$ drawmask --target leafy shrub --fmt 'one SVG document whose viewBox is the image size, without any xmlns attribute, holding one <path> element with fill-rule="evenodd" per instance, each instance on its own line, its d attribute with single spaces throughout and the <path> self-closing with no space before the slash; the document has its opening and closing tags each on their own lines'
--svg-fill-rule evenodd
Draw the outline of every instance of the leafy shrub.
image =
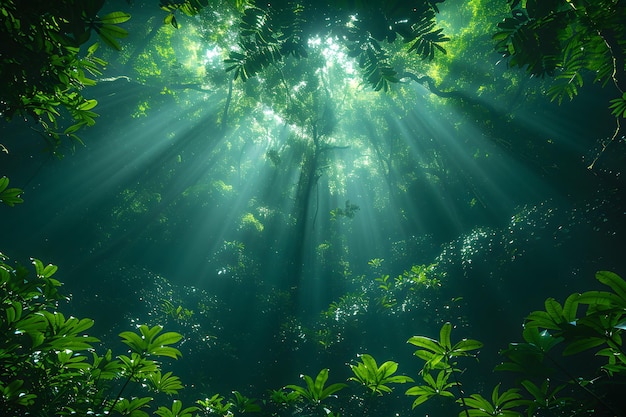
<svg viewBox="0 0 626 417">
<path fill-rule="evenodd" d="M 30 278 L 28 269 L 20 265 L 13 267 L 8 264 L 8 258 L 0 253 L 0 296 L 2 312 L 0 318 L 0 408 L 8 415 L 77 415 L 116 413 L 138 417 L 148 416 L 142 409 L 148 407 L 153 399 L 148 393 L 176 394 L 183 386 L 179 378 L 170 372 L 162 373 L 159 357 L 179 358 L 181 353 L 171 345 L 177 343 L 183 336 L 174 332 L 162 332 L 162 327 L 141 325 L 135 332 L 127 331 L 120 333 L 123 342 L 130 348 L 129 353 L 114 356 L 109 348 L 101 355 L 95 352 L 98 339 L 84 333 L 93 326 L 93 320 L 87 318 L 65 317 L 58 309 L 60 301 L 65 299 L 58 290 L 61 284 L 54 276 L 57 271 L 56 265 L 45 265 L 38 259 L 32 260 L 36 275 Z M 123 396 L 131 384 L 134 392 L 141 392 L 143 396 L 127 398 Z M 173 408 L 180 406 L 175 402 Z"/>
</svg>

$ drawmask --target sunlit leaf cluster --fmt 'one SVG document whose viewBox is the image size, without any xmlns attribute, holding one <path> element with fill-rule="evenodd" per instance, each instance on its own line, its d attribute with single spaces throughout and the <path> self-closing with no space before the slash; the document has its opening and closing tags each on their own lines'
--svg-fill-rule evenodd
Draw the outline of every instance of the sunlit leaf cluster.
<svg viewBox="0 0 626 417">
<path fill-rule="evenodd" d="M 410 44 L 408 51 L 428 60 L 434 59 L 435 51 L 446 52 L 440 44 L 449 40 L 436 25 L 437 1 L 424 1 L 412 7 L 396 2 L 357 4 L 338 2 L 320 5 L 307 2 L 264 5 L 258 4 L 247 8 L 240 20 L 238 49 L 231 51 L 226 62 L 228 71 L 234 71 L 234 78 L 245 81 L 272 65 L 277 64 L 288 56 L 303 59 L 308 56 L 307 43 L 310 39 L 330 36 L 345 44 L 351 56 L 357 59 L 362 70 L 364 81 L 374 89 L 387 91 L 391 83 L 398 83 L 397 70 L 390 65 L 387 48 L 381 42 L 393 43 L 400 36 L 405 43 Z M 331 22 L 325 27 L 314 22 L 321 20 Z"/>
</svg>

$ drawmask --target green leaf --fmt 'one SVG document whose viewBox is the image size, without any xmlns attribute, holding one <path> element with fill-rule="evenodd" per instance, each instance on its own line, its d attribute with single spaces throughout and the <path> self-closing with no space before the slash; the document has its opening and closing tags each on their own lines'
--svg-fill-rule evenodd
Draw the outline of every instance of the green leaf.
<svg viewBox="0 0 626 417">
<path fill-rule="evenodd" d="M 93 55 L 97 50 L 99 46 L 99 45 L 97 42 L 93 44 L 88 48 L 88 56 Z"/>
<path fill-rule="evenodd" d="M 97 100 L 93 99 L 89 99 L 91 100 L 86 100 L 84 101 L 75 108 L 80 111 L 85 111 L 93 109 L 97 104 Z"/>
<path fill-rule="evenodd" d="M 164 19 L 164 24 L 170 24 L 176 29 L 180 28 L 174 14 L 173 13 L 169 13 Z"/>
<path fill-rule="evenodd" d="M 397 371 L 398 363 L 391 361 L 387 361 L 378 367 L 376 361 L 371 355 L 366 354 L 358 355 L 362 362 L 350 366 L 355 376 L 348 379 L 350 380 L 357 381 L 371 391 L 369 393 L 381 395 L 385 392 L 390 392 L 393 390 L 386 384 L 395 383 L 404 383 L 413 381 L 410 377 L 402 376 L 392 376 Z"/>
<path fill-rule="evenodd" d="M 570 323 L 574 322 L 576 320 L 578 307 L 579 303 L 579 294 L 575 293 L 567 297 L 563 306 L 563 316 L 566 321 Z"/>
<path fill-rule="evenodd" d="M 116 39 L 121 38 L 128 36 L 128 32 L 124 29 L 113 25 L 102 25 L 101 27 L 97 27 L 96 31 L 102 40 L 109 46 L 117 50 L 121 50 L 120 46 Z"/>
<path fill-rule="evenodd" d="M 185 408 L 183 410 L 183 405 L 182 401 L 178 400 L 174 400 L 172 403 L 172 408 L 170 409 L 164 406 L 160 406 L 154 413 L 159 416 L 164 417 L 192 417 L 194 412 L 198 411 L 200 409 L 194 406 Z"/>
<path fill-rule="evenodd" d="M 38 259 L 35 258 L 31 259 L 32 263 L 35 267 L 35 272 L 38 277 L 42 277 L 44 268 L 43 263 Z"/>
<path fill-rule="evenodd" d="M 119 336 L 123 339 L 122 342 L 126 344 L 130 347 L 133 352 L 140 353 L 144 353 L 149 343 L 136 333 L 128 331 L 126 331 L 119 334 Z"/>
<path fill-rule="evenodd" d="M 4 189 L 6 189 L 9 183 L 9 181 L 8 177 L 4 176 L 2 177 L 0 177 L 0 192 L 4 191 Z"/>
<path fill-rule="evenodd" d="M 152 397 L 144 397 L 142 398 L 134 398 L 130 401 L 127 399 L 121 399 L 115 404 L 114 410 L 124 416 L 139 417 L 148 417 L 148 414 L 140 410 L 142 408 L 146 408 L 151 401 L 152 401 Z"/>
<path fill-rule="evenodd" d="M 103 32 L 108 34 L 109 36 L 117 38 L 123 38 L 128 36 L 128 31 L 120 27 L 113 25 L 103 25 L 103 26 L 99 28 L 99 32 Z"/>
<path fill-rule="evenodd" d="M 162 346 L 160 347 L 155 347 L 150 349 L 149 352 L 151 355 L 160 356 L 164 356 L 176 359 L 180 358 L 183 354 L 177 349 L 172 347 L 166 346 Z"/>
<path fill-rule="evenodd" d="M 597 280 L 606 285 L 612 288 L 615 293 L 622 298 L 626 300 L 626 282 L 618 275 L 612 272 L 608 271 L 600 271 L 595 274 Z M 626 93 L 624 93 L 624 99 L 626 99 Z"/>
<path fill-rule="evenodd" d="M 154 341 L 150 342 L 150 346 L 161 346 L 173 344 L 178 342 L 182 339 L 182 335 L 178 333 L 174 332 L 166 332 L 157 337 Z"/>
<path fill-rule="evenodd" d="M 16 188 L 9 188 L 3 190 L 5 191 L 0 192 L 0 202 L 12 208 L 15 204 L 21 204 L 24 200 L 20 196 L 23 192 L 23 190 Z"/>
<path fill-rule="evenodd" d="M 469 339 L 463 339 L 455 344 L 452 348 L 452 352 L 465 352 L 482 348 L 484 345 L 483 343 L 477 340 Z"/>
<path fill-rule="evenodd" d="M 448 379 L 451 374 L 449 370 L 443 370 L 438 373 L 436 381 L 430 373 L 425 373 L 422 377 L 426 385 L 415 386 L 408 389 L 405 393 L 405 395 L 418 396 L 413 404 L 413 408 L 422 403 L 435 396 L 440 396 L 454 398 L 454 395 L 448 390 L 458 384 L 456 382 L 448 383 Z"/>
<path fill-rule="evenodd" d="M 548 298 L 545 302 L 545 310 L 548 314 L 552 320 L 558 323 L 561 319 L 563 315 L 563 311 L 561 306 L 556 300 L 552 298 Z"/>
<path fill-rule="evenodd" d="M 327 368 L 323 368 L 318 374 L 315 380 L 314 387 L 313 387 L 314 392 L 319 393 L 321 393 L 326 382 L 328 378 L 329 369 Z"/>
<path fill-rule="evenodd" d="M 117 12 L 113 12 L 106 15 L 100 18 L 99 20 L 104 24 L 112 25 L 125 22 L 129 20 L 132 16 L 130 14 L 119 11 Z"/>
<path fill-rule="evenodd" d="M 444 354 L 445 350 L 436 340 L 423 336 L 412 336 L 407 342 L 416 346 L 425 349 L 434 353 L 440 354 Z"/>
<path fill-rule="evenodd" d="M 543 391 L 532 382 L 528 380 L 523 380 L 522 382 L 521 380 L 521 385 L 532 395 L 537 400 L 541 401 L 545 400 L 545 396 Z"/>
<path fill-rule="evenodd" d="M 64 133 L 65 135 L 69 135 L 76 132 L 77 131 L 85 124 L 82 123 L 77 123 L 73 125 L 72 125 L 65 129 Z"/>
<path fill-rule="evenodd" d="M 435 396 L 439 394 L 432 389 L 428 387 L 416 386 L 411 388 L 406 391 L 405 395 L 417 396 L 412 405 L 413 409 Z"/>
<path fill-rule="evenodd" d="M 43 269 L 42 274 L 43 277 L 48 278 L 52 276 L 58 269 L 59 268 L 55 265 L 49 264 Z"/>
<path fill-rule="evenodd" d="M 7 324 L 11 325 L 17 321 L 21 319 L 22 313 L 22 304 L 19 302 L 12 302 L 10 306 L 6 308 Z M 4 269 L 0 269 L 1 272 Z"/>
<path fill-rule="evenodd" d="M 580 295 L 578 299 L 580 303 L 589 305 L 591 309 L 592 308 L 596 309 L 601 308 L 606 308 L 615 307 L 626 308 L 626 300 L 617 295 L 613 293 L 601 291 L 587 291 Z"/>
<path fill-rule="evenodd" d="M 452 326 L 450 322 L 446 322 L 442 327 L 440 331 L 440 338 L 439 342 L 445 349 L 450 350 L 451 348 L 451 343 L 450 338 L 452 327 Z"/>
<path fill-rule="evenodd" d="M 583 339 L 574 341 L 568 344 L 563 353 L 564 356 L 572 355 L 583 351 L 591 349 L 601 345 L 605 343 L 604 339 L 597 337 L 591 337 Z"/>
</svg>

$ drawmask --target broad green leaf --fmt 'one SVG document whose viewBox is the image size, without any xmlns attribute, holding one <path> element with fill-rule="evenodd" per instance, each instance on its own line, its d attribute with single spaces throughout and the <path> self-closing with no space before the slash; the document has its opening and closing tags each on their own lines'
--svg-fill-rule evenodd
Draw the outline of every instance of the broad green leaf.
<svg viewBox="0 0 626 417">
<path fill-rule="evenodd" d="M 128 345 L 131 349 L 133 351 L 137 353 L 144 353 L 148 345 L 148 341 L 147 341 L 137 334 L 129 331 L 126 331 L 119 334 L 119 336 L 123 339 L 122 342 Z"/>
<path fill-rule="evenodd" d="M 182 339 L 182 335 L 178 333 L 174 332 L 167 332 L 160 335 L 149 344 L 152 346 L 161 346 L 173 344 L 178 342 Z"/>
<path fill-rule="evenodd" d="M 378 370 L 378 368 L 377 364 L 375 360 L 371 355 L 367 354 L 364 354 L 360 356 L 361 361 L 362 360 L 363 364 L 368 371 L 372 371 L 374 372 Z"/>
<path fill-rule="evenodd" d="M 453 352 L 465 352 L 482 348 L 484 346 L 482 342 L 476 340 L 470 339 L 464 339 L 456 343 L 452 349 Z"/>
<path fill-rule="evenodd" d="M 63 332 L 70 333 L 75 335 L 84 331 L 90 328 L 94 325 L 94 320 L 86 318 L 80 319 L 74 317 L 70 317 L 65 323 L 62 330 Z"/>
<path fill-rule="evenodd" d="M 144 397 L 142 398 L 134 398 L 130 401 L 126 399 L 122 399 L 116 403 L 114 410 L 118 412 L 123 416 L 140 417 L 146 417 L 149 415 L 139 409 L 146 408 L 151 401 L 152 401 L 152 397 Z"/>
<path fill-rule="evenodd" d="M 156 336 L 159 333 L 163 330 L 163 327 L 159 325 L 156 325 L 151 328 L 150 328 L 146 325 L 139 325 L 139 330 L 143 337 L 145 339 L 149 342 L 147 343 L 152 343 L 152 341 Z"/>
<path fill-rule="evenodd" d="M 93 109 L 97 104 L 97 100 L 93 99 L 89 99 L 91 100 L 86 100 L 76 107 L 77 110 L 81 111 L 85 111 Z"/>
<path fill-rule="evenodd" d="M 591 349 L 601 345 L 605 343 L 604 339 L 597 337 L 591 337 L 583 339 L 574 341 L 568 344 L 563 353 L 564 356 L 572 355 L 583 351 Z"/>
<path fill-rule="evenodd" d="M 316 405 L 332 394 L 348 386 L 342 383 L 336 383 L 324 388 L 324 386 L 328 378 L 328 369 L 324 367 L 318 374 L 314 382 L 309 375 L 302 375 L 301 377 L 305 380 L 306 388 L 295 385 L 287 385 L 286 388 L 292 389 L 313 404 Z"/>
<path fill-rule="evenodd" d="M 406 391 L 405 395 L 417 396 L 412 405 L 413 409 L 435 396 L 438 395 L 433 389 L 428 387 L 417 386 L 413 387 Z"/>
<path fill-rule="evenodd" d="M 523 398 L 522 397 L 515 388 L 511 388 L 498 396 L 498 390 L 495 390 L 492 395 L 492 399 L 494 403 L 500 408 L 512 408 L 518 405 L 517 401 Z"/>
<path fill-rule="evenodd" d="M 440 331 L 440 338 L 439 342 L 446 350 L 450 350 L 451 348 L 451 343 L 450 338 L 452 327 L 451 323 L 450 322 L 446 322 L 442 327 Z"/>
<path fill-rule="evenodd" d="M 33 259 L 35 258 L 31 259 L 32 262 L 35 267 L 35 272 L 38 277 L 42 276 L 44 267 L 42 262 L 38 259 Z"/>
<path fill-rule="evenodd" d="M 557 323 L 561 322 L 563 317 L 563 311 L 561 305 L 553 298 L 548 298 L 545 302 L 545 310 L 553 321 Z"/>
<path fill-rule="evenodd" d="M 99 32 L 101 33 L 105 33 L 109 36 L 117 38 L 123 38 L 128 36 L 128 31 L 118 26 L 105 24 L 99 28 Z"/>
<path fill-rule="evenodd" d="M 446 369 L 450 367 L 450 363 L 449 365 L 447 361 L 444 361 L 445 357 L 445 355 L 441 354 L 432 354 L 429 360 L 425 363 L 424 368 L 425 370 L 436 369 Z"/>
<path fill-rule="evenodd" d="M 23 192 L 23 190 L 16 188 L 8 188 L 1 192 L 0 193 L 0 202 L 12 208 L 15 204 L 21 204 L 24 200 L 20 196 Z"/>
<path fill-rule="evenodd" d="M 401 383 L 414 382 L 413 378 L 403 375 L 398 375 L 394 376 L 391 376 L 387 378 L 386 377 L 386 382 L 389 383 Z"/>
<path fill-rule="evenodd" d="M 160 347 L 156 347 L 149 349 L 148 353 L 152 355 L 159 356 L 164 356 L 169 357 L 175 359 L 177 359 L 182 356 L 182 353 L 177 349 L 172 347 L 166 346 L 162 346 Z"/>
<path fill-rule="evenodd" d="M 315 380 L 313 392 L 321 394 L 323 390 L 323 388 L 328 378 L 329 369 L 327 368 L 323 368 L 318 374 Z M 318 397 L 318 399 L 322 399 L 320 398 Z"/>
<path fill-rule="evenodd" d="M 347 384 L 343 383 L 334 383 L 327 387 L 323 390 L 320 396 L 320 400 L 322 400 L 337 392 L 342 389 L 347 387 Z"/>
<path fill-rule="evenodd" d="M 80 128 L 85 125 L 82 123 L 77 123 L 73 125 L 72 125 L 65 129 L 64 134 L 67 135 L 74 133 L 80 129 Z"/>
<path fill-rule="evenodd" d="M 608 271 L 600 271 L 596 273 L 596 279 L 602 283 L 611 287 L 616 294 L 622 298 L 626 300 L 626 282 L 618 275 L 612 272 Z M 626 93 L 623 94 L 626 96 Z"/>
<path fill-rule="evenodd" d="M 104 16 L 99 19 L 102 23 L 112 25 L 125 22 L 129 20 L 132 16 L 130 14 L 118 11 L 117 12 L 113 12 L 108 14 Z"/>
<path fill-rule="evenodd" d="M 99 45 L 97 42 L 93 44 L 88 48 L 88 55 L 90 55 L 94 54 L 97 50 L 99 46 Z"/>
<path fill-rule="evenodd" d="M 602 291 L 587 291 L 580 295 L 578 299 L 579 303 L 586 304 L 590 306 L 595 308 L 600 307 L 609 307 L 616 306 L 622 308 L 626 308 L 626 299 L 622 298 L 616 294 L 608 292 Z"/>
<path fill-rule="evenodd" d="M 529 314 L 526 318 L 527 322 L 525 323 L 525 327 L 537 327 L 547 329 L 559 330 L 560 328 L 554 321 L 547 312 L 543 311 L 534 311 Z"/>
<path fill-rule="evenodd" d="M 473 394 L 469 397 L 465 398 L 465 404 L 469 407 L 481 411 L 485 414 L 473 414 L 478 415 L 491 416 L 495 415 L 493 405 L 486 399 L 479 394 Z M 460 401 L 460 399 L 456 401 Z"/>
<path fill-rule="evenodd" d="M 382 381 L 392 375 L 396 372 L 398 368 L 398 364 L 396 362 L 390 361 L 386 361 L 388 362 L 383 363 L 378 370 L 377 374 L 381 377 L 381 381 Z"/>
<path fill-rule="evenodd" d="M 441 354 L 445 354 L 445 350 L 436 340 L 423 336 L 412 336 L 407 342 L 421 348 L 426 349 L 434 353 Z"/>
<path fill-rule="evenodd" d="M 182 402 L 179 400 L 174 400 L 172 405 L 171 410 L 164 406 L 160 406 L 155 412 L 155 414 L 161 417 L 192 417 L 194 412 L 198 411 L 200 408 L 193 406 L 182 409 Z"/>
<path fill-rule="evenodd" d="M 532 382 L 528 380 L 523 380 L 522 379 L 521 384 L 536 400 L 541 401 L 545 401 L 545 393 L 536 385 Z"/>
<path fill-rule="evenodd" d="M 552 336 L 547 330 L 539 331 L 537 327 L 525 327 L 522 333 L 524 340 L 536 347 L 542 352 L 547 352 L 553 347 L 557 344 L 563 341 L 563 338 L 557 337 Z"/>
<path fill-rule="evenodd" d="M 22 313 L 22 307 L 21 303 L 17 302 L 12 302 L 10 306 L 7 309 L 6 307 L 7 324 L 11 325 L 15 322 L 21 319 Z"/>
<path fill-rule="evenodd" d="M 42 274 L 43 277 L 48 278 L 52 276 L 58 269 L 59 268 L 55 265 L 49 264 L 43 269 Z"/>
<path fill-rule="evenodd" d="M 167 394 L 177 394 L 179 390 L 183 389 L 184 387 L 180 380 L 177 376 L 172 375 L 172 373 L 168 372 L 163 375 L 162 376 L 160 371 L 150 374 L 147 379 L 151 382 L 154 389 L 160 392 Z"/>
<path fill-rule="evenodd" d="M 123 38 L 129 35 L 127 31 L 119 27 L 112 25 L 104 25 L 102 26 L 96 29 L 96 30 L 101 39 L 109 46 L 117 50 L 122 50 L 117 40 L 119 38 Z"/>
</svg>

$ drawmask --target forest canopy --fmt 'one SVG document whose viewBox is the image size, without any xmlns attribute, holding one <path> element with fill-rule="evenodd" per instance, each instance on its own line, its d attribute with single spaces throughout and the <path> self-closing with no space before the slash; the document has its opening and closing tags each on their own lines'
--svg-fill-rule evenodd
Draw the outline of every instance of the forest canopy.
<svg viewBox="0 0 626 417">
<path fill-rule="evenodd" d="M 190 17 L 209 12 L 224 19 L 227 14 L 236 19 L 236 38 L 224 61 L 226 71 L 244 81 L 288 57 L 307 58 L 310 40 L 330 37 L 342 43 L 348 57 L 355 59 L 364 82 L 375 90 L 388 91 L 391 85 L 403 79 L 413 80 L 428 86 L 431 91 L 441 96 L 463 97 L 440 91 L 434 80 L 422 71 L 416 71 L 415 62 L 407 58 L 412 54 L 424 60 L 433 60 L 436 54 L 446 54 L 445 45 L 450 39 L 436 21 L 443 0 L 365 2 L 356 0 L 331 2 L 316 1 L 306 2 L 277 1 L 260 3 L 237 1 L 215 4 L 207 0 L 162 0 L 158 6 L 167 13 L 163 23 L 178 28 L 181 14 Z M 80 50 L 94 31 L 103 44 L 120 50 L 119 39 L 128 36 L 128 31 L 118 25 L 130 19 L 130 14 L 123 12 L 100 13 L 105 0 L 91 0 L 83 2 L 66 1 L 47 3 L 31 2 L 27 5 L 9 1 L 1 7 L 7 23 L 2 26 L 3 47 L 2 60 L 2 115 L 9 119 L 17 114 L 35 119 L 43 129 L 42 136 L 54 146 L 58 146 L 61 135 L 81 141 L 75 134 L 82 126 L 92 126 L 97 115 L 93 110 L 98 102 L 82 97 L 82 87 L 94 85 L 107 63 L 97 55 L 97 42 Z M 560 103 L 565 96 L 572 100 L 588 74 L 595 74 L 593 80 L 604 84 L 611 80 L 619 93 L 610 103 L 610 108 L 619 122 L 609 143 L 620 137 L 619 119 L 626 117 L 625 79 L 624 12 L 624 2 L 612 0 L 594 2 L 558 0 L 547 2 L 508 0 L 512 17 L 505 16 L 493 35 L 496 49 L 510 65 L 525 68 L 531 76 L 552 76 L 556 81 L 546 93 Z M 62 130 L 58 127 L 59 107 L 68 112 L 74 122 Z"/>
</svg>

